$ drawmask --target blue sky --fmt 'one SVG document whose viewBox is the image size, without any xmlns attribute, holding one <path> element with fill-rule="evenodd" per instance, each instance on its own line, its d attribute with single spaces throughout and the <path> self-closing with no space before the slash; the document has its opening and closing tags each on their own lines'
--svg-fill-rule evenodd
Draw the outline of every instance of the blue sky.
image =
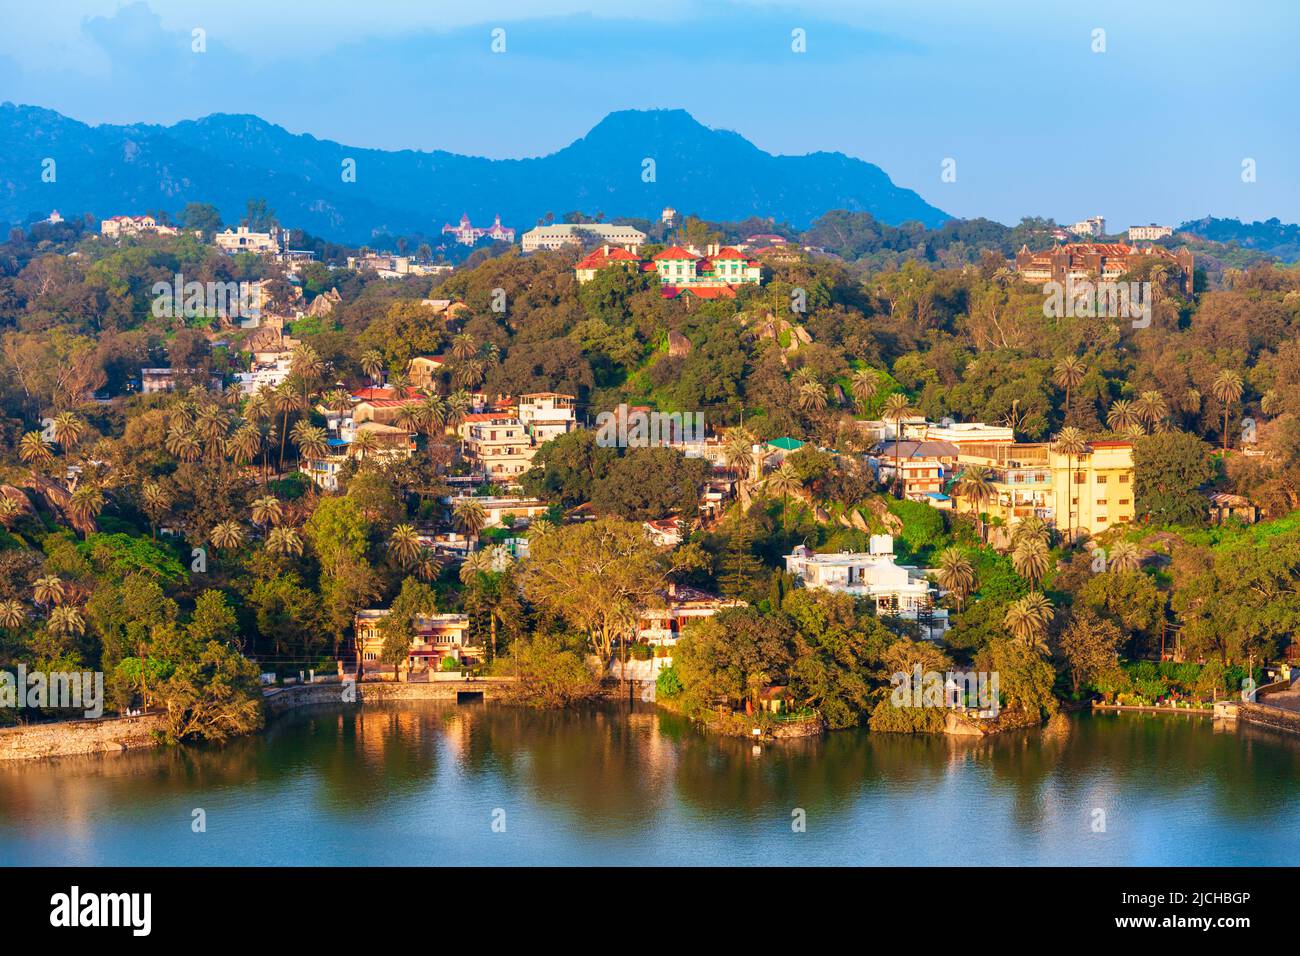
<svg viewBox="0 0 1300 956">
<path fill-rule="evenodd" d="M 655 0 L 486 0 L 447 2 L 300 0 L 50 0 L 38 4 L 1 0 L 0 99 L 49 107 L 86 122 L 172 122 L 216 112 L 252 112 L 289 129 L 360 146 L 449 150 L 493 157 L 537 156 L 567 145 L 615 108 L 683 107 L 707 125 L 735 130 L 772 153 L 836 150 L 874 162 L 949 213 L 1011 221 L 1034 213 L 1068 221 L 1102 213 L 1112 228 L 1213 215 L 1300 221 L 1300 126 L 1294 118 L 1300 63 L 1294 53 L 1300 6 L 1290 0 L 1152 0 L 1074 4 L 1053 0 L 878 2 L 871 0 Z M 505 53 L 491 53 L 492 29 L 505 30 Z M 206 53 L 191 52 L 194 29 L 206 31 Z M 946 158 L 956 159 L 956 182 L 940 181 Z M 794 29 L 806 31 L 806 53 L 790 49 Z M 1255 160 L 1256 182 L 1242 182 L 1242 161 Z M 1096 29 L 1105 30 L 1105 52 L 1093 52 Z"/>
</svg>

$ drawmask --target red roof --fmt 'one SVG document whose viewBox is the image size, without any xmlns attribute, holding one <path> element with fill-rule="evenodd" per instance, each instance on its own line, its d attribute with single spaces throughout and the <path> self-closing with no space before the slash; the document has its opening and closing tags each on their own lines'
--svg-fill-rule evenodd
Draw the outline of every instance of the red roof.
<svg viewBox="0 0 1300 956">
<path fill-rule="evenodd" d="M 660 252 L 653 257 L 653 261 L 668 260 L 696 260 L 700 257 L 679 246 L 674 246 Z"/>
<path fill-rule="evenodd" d="M 713 260 L 746 260 L 746 256 L 733 247 L 725 247 L 712 257 Z"/>
<path fill-rule="evenodd" d="M 731 286 L 723 285 L 721 286 L 686 286 L 682 287 L 664 286 L 662 293 L 662 297 L 671 299 L 685 293 L 701 299 L 736 299 L 736 292 Z"/>
<path fill-rule="evenodd" d="M 601 246 L 590 253 L 574 267 L 578 269 L 598 269 L 615 262 L 640 262 L 639 258 L 621 247 L 609 247 Z"/>
<path fill-rule="evenodd" d="M 366 387 L 352 393 L 352 399 L 359 401 L 367 401 L 393 399 L 401 397 L 396 389 L 388 388 Z M 423 397 L 417 388 L 408 386 L 404 390 L 404 397 L 410 399 Z"/>
</svg>

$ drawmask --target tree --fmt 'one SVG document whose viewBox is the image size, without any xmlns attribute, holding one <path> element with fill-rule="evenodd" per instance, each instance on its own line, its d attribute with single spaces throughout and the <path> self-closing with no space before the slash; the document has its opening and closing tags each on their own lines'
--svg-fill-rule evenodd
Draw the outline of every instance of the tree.
<svg viewBox="0 0 1300 956">
<path fill-rule="evenodd" d="M 1241 377 L 1236 371 L 1229 369 L 1223 369 L 1217 375 L 1211 385 L 1211 395 L 1223 405 L 1223 425 L 1222 432 L 1223 450 L 1226 455 L 1229 443 L 1228 420 L 1231 405 L 1240 400 L 1244 391 Z"/>
<path fill-rule="evenodd" d="M 1025 537 L 1012 552 L 1012 562 L 1016 571 L 1029 582 L 1031 587 L 1036 589 L 1042 582 L 1051 566 L 1050 555 L 1047 547 L 1040 538 Z"/>
<path fill-rule="evenodd" d="M 657 520 L 680 514 L 689 522 L 698 511 L 699 491 L 709 474 L 709 465 L 704 459 L 688 459 L 679 449 L 660 447 L 630 448 L 625 455 L 613 461 L 605 475 L 593 487 L 591 500 L 597 511 L 616 515 L 629 520 Z"/>
<path fill-rule="evenodd" d="M 419 555 L 422 547 L 419 535 L 415 528 L 410 523 L 402 523 L 394 527 L 389 539 L 388 546 L 389 550 L 403 567 L 410 567 Z"/>
<path fill-rule="evenodd" d="M 1006 611 L 1005 625 L 1014 638 L 1026 647 L 1041 651 L 1046 649 L 1046 630 L 1053 617 L 1053 606 L 1045 596 L 1036 591 L 1012 603 Z"/>
<path fill-rule="evenodd" d="M 587 635 L 596 654 L 606 663 L 610 660 L 614 639 L 624 632 L 624 623 L 630 610 L 640 608 L 651 595 L 664 588 L 674 565 L 651 541 L 640 524 L 614 519 L 601 520 L 563 527 L 530 543 L 530 556 L 523 566 L 522 587 L 530 600 Z"/>
<path fill-rule="evenodd" d="M 1065 389 L 1066 397 L 1065 418 L 1069 417 L 1072 390 L 1078 388 L 1082 383 L 1087 373 L 1087 365 L 1081 357 L 1071 355 L 1064 358 L 1055 365 L 1053 372 L 1053 382 L 1059 387 Z"/>
<path fill-rule="evenodd" d="M 408 662 L 412 643 L 416 635 L 416 621 L 421 616 L 436 613 L 437 609 L 436 595 L 429 586 L 413 578 L 404 578 L 400 591 L 391 604 L 388 614 L 380 621 L 379 629 L 383 639 L 380 655 L 381 662 L 394 667 L 395 676 L 400 677 L 401 668 Z"/>
<path fill-rule="evenodd" d="M 942 588 L 956 596 L 959 610 L 967 597 L 976 589 L 976 576 L 973 565 L 961 549 L 954 547 L 949 547 L 940 554 L 939 563 L 938 580 Z"/>
<path fill-rule="evenodd" d="M 850 387 L 860 411 L 865 411 L 866 406 L 877 393 L 879 386 L 879 379 L 876 373 L 870 369 L 861 369 L 854 372 L 850 380 Z"/>
<path fill-rule="evenodd" d="M 981 541 L 986 539 L 986 530 L 983 516 L 985 507 L 995 492 L 992 480 L 992 472 L 984 465 L 968 465 L 963 470 L 958 479 L 954 489 L 958 495 L 967 499 L 976 515 L 979 526 Z"/>
<path fill-rule="evenodd" d="M 1082 432 L 1071 425 L 1061 429 L 1054 444 L 1054 450 L 1059 454 L 1064 454 L 1067 458 L 1066 494 L 1067 510 L 1067 543 L 1073 541 L 1074 535 L 1073 521 L 1075 486 L 1074 463 L 1075 459 L 1086 453 L 1088 447 Z"/>
<path fill-rule="evenodd" d="M 268 534 L 266 541 L 266 549 L 273 554 L 283 556 L 300 556 L 303 552 L 303 542 L 301 537 L 295 529 L 285 526 L 277 526 Z"/>
<path fill-rule="evenodd" d="M 1077 696 L 1082 686 L 1118 671 L 1118 650 L 1124 637 L 1116 625 L 1088 608 L 1084 608 L 1075 613 L 1060 637 L 1060 652 L 1065 661 L 1073 692 Z"/>
<path fill-rule="evenodd" d="M 54 455 L 40 431 L 30 431 L 23 435 L 19 444 L 19 455 L 21 460 L 35 471 L 48 467 L 54 459 Z"/>
<path fill-rule="evenodd" d="M 885 420 L 893 422 L 895 434 L 894 447 L 895 482 L 901 484 L 901 466 L 899 456 L 899 444 L 901 440 L 901 421 L 912 414 L 911 403 L 904 394 L 896 392 L 889 395 L 885 404 L 883 414 Z"/>
<path fill-rule="evenodd" d="M 74 636 L 79 636 L 85 633 L 85 620 L 81 610 L 70 605 L 61 605 L 56 607 L 50 612 L 49 621 L 49 628 L 53 633 L 67 637 Z"/>
<path fill-rule="evenodd" d="M 788 500 L 791 495 L 797 495 L 802 492 L 803 486 L 790 461 L 786 460 L 766 478 L 766 486 L 769 492 L 780 495 L 782 502 L 782 524 L 784 529 L 788 530 Z"/>
<path fill-rule="evenodd" d="M 1131 542 L 1121 540 L 1115 544 L 1111 550 L 1107 565 L 1107 570 L 1114 573 L 1119 573 L 1139 570 L 1142 562 L 1141 554 L 1137 546 Z"/>
<path fill-rule="evenodd" d="M 1158 524 L 1199 525 L 1205 521 L 1206 506 L 1199 489 L 1213 478 L 1215 473 L 1210 446 L 1195 436 L 1181 431 L 1172 431 L 1138 438 L 1134 448 L 1135 513 L 1140 519 Z"/>
<path fill-rule="evenodd" d="M 487 514 L 482 502 L 472 497 L 464 497 L 456 500 L 453 506 L 453 517 L 456 524 L 468 538 L 476 538 L 487 523 Z"/>
<path fill-rule="evenodd" d="M 209 534 L 209 539 L 213 546 L 222 550 L 232 550 L 238 548 L 244 541 L 244 532 L 238 523 L 232 520 L 228 520 L 214 525 Z"/>
<path fill-rule="evenodd" d="M 68 500 L 67 509 L 69 516 L 77 527 L 82 528 L 87 536 L 94 530 L 94 523 L 105 504 L 105 498 L 98 484 L 92 481 L 79 483 Z"/>
<path fill-rule="evenodd" d="M 1112 403 L 1107 414 L 1107 423 L 1113 431 L 1120 432 L 1128 430 L 1141 423 L 1141 417 L 1133 402 L 1125 399 L 1120 399 Z"/>
<path fill-rule="evenodd" d="M 208 642 L 195 659 L 182 661 L 158 689 L 158 695 L 166 704 L 165 733 L 171 743 L 195 738 L 218 743 L 260 729 L 264 721 L 258 667 L 227 644 L 214 640 Z"/>
<path fill-rule="evenodd" d="M 86 422 L 68 410 L 56 416 L 53 421 L 53 431 L 55 440 L 63 449 L 65 454 L 80 441 L 87 427 Z"/>
<path fill-rule="evenodd" d="M 43 606 L 56 605 L 62 602 L 66 592 L 63 581 L 57 575 L 44 575 L 35 581 L 33 587 L 33 598 L 36 603 Z"/>
<path fill-rule="evenodd" d="M 278 525 L 283 518 L 283 505 L 275 496 L 267 495 L 257 498 L 252 502 L 251 513 L 253 523 L 259 526 L 272 525 Z"/>
</svg>

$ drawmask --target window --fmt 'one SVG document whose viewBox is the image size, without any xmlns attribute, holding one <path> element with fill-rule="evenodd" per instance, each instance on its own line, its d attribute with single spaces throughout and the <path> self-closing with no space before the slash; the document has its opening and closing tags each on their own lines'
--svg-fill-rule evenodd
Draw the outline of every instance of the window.
<svg viewBox="0 0 1300 956">
<path fill-rule="evenodd" d="M 1130 478 L 1129 474 L 1126 473 L 1119 476 L 1119 482 L 1123 484 L 1129 483 Z"/>
<path fill-rule="evenodd" d="M 1076 472 L 1074 476 L 1074 484 L 1084 484 L 1086 481 L 1086 474 L 1081 472 Z"/>
<path fill-rule="evenodd" d="M 1106 484 L 1108 479 L 1106 475 L 1099 475 L 1097 478 L 1097 484 Z"/>
<path fill-rule="evenodd" d="M 1124 506 L 1129 504 L 1129 499 L 1120 499 L 1118 503 L 1120 504 L 1118 505 Z"/>
<path fill-rule="evenodd" d="M 1095 501 L 1098 506 L 1103 506 L 1107 504 L 1107 499 L 1102 498 Z"/>
</svg>

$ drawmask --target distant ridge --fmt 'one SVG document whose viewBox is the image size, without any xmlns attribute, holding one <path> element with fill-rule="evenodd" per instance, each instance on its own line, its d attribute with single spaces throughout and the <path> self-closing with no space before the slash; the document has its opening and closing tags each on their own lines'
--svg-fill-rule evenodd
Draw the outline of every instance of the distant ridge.
<svg viewBox="0 0 1300 956">
<path fill-rule="evenodd" d="M 0 103 L 0 222 L 19 223 L 57 207 L 65 216 L 89 212 L 98 217 L 163 209 L 176 213 L 190 200 L 214 203 L 229 223 L 242 216 L 248 198 L 264 197 L 283 223 L 334 241 L 361 243 L 383 234 L 434 234 L 466 212 L 476 224 L 488 224 L 497 212 L 505 225 L 527 230 L 549 211 L 557 217 L 574 210 L 614 217 L 657 218 L 665 205 L 714 220 L 735 221 L 751 216 L 770 217 L 803 228 L 828 209 L 863 211 L 892 226 L 913 219 L 933 228 L 952 218 L 910 190 L 897 187 L 880 167 L 836 152 L 780 157 L 764 152 L 735 132 L 709 129 L 683 110 L 620 111 L 608 115 L 584 137 L 548 156 L 517 160 L 494 160 L 442 152 L 368 150 L 292 133 L 252 115 L 217 114 L 172 125 L 89 126 L 49 109 Z M 345 158 L 356 160 L 356 182 L 344 183 L 339 173 Z M 42 182 L 42 162 L 56 160 L 56 182 Z M 654 159 L 653 182 L 642 176 L 646 158 Z"/>
</svg>

